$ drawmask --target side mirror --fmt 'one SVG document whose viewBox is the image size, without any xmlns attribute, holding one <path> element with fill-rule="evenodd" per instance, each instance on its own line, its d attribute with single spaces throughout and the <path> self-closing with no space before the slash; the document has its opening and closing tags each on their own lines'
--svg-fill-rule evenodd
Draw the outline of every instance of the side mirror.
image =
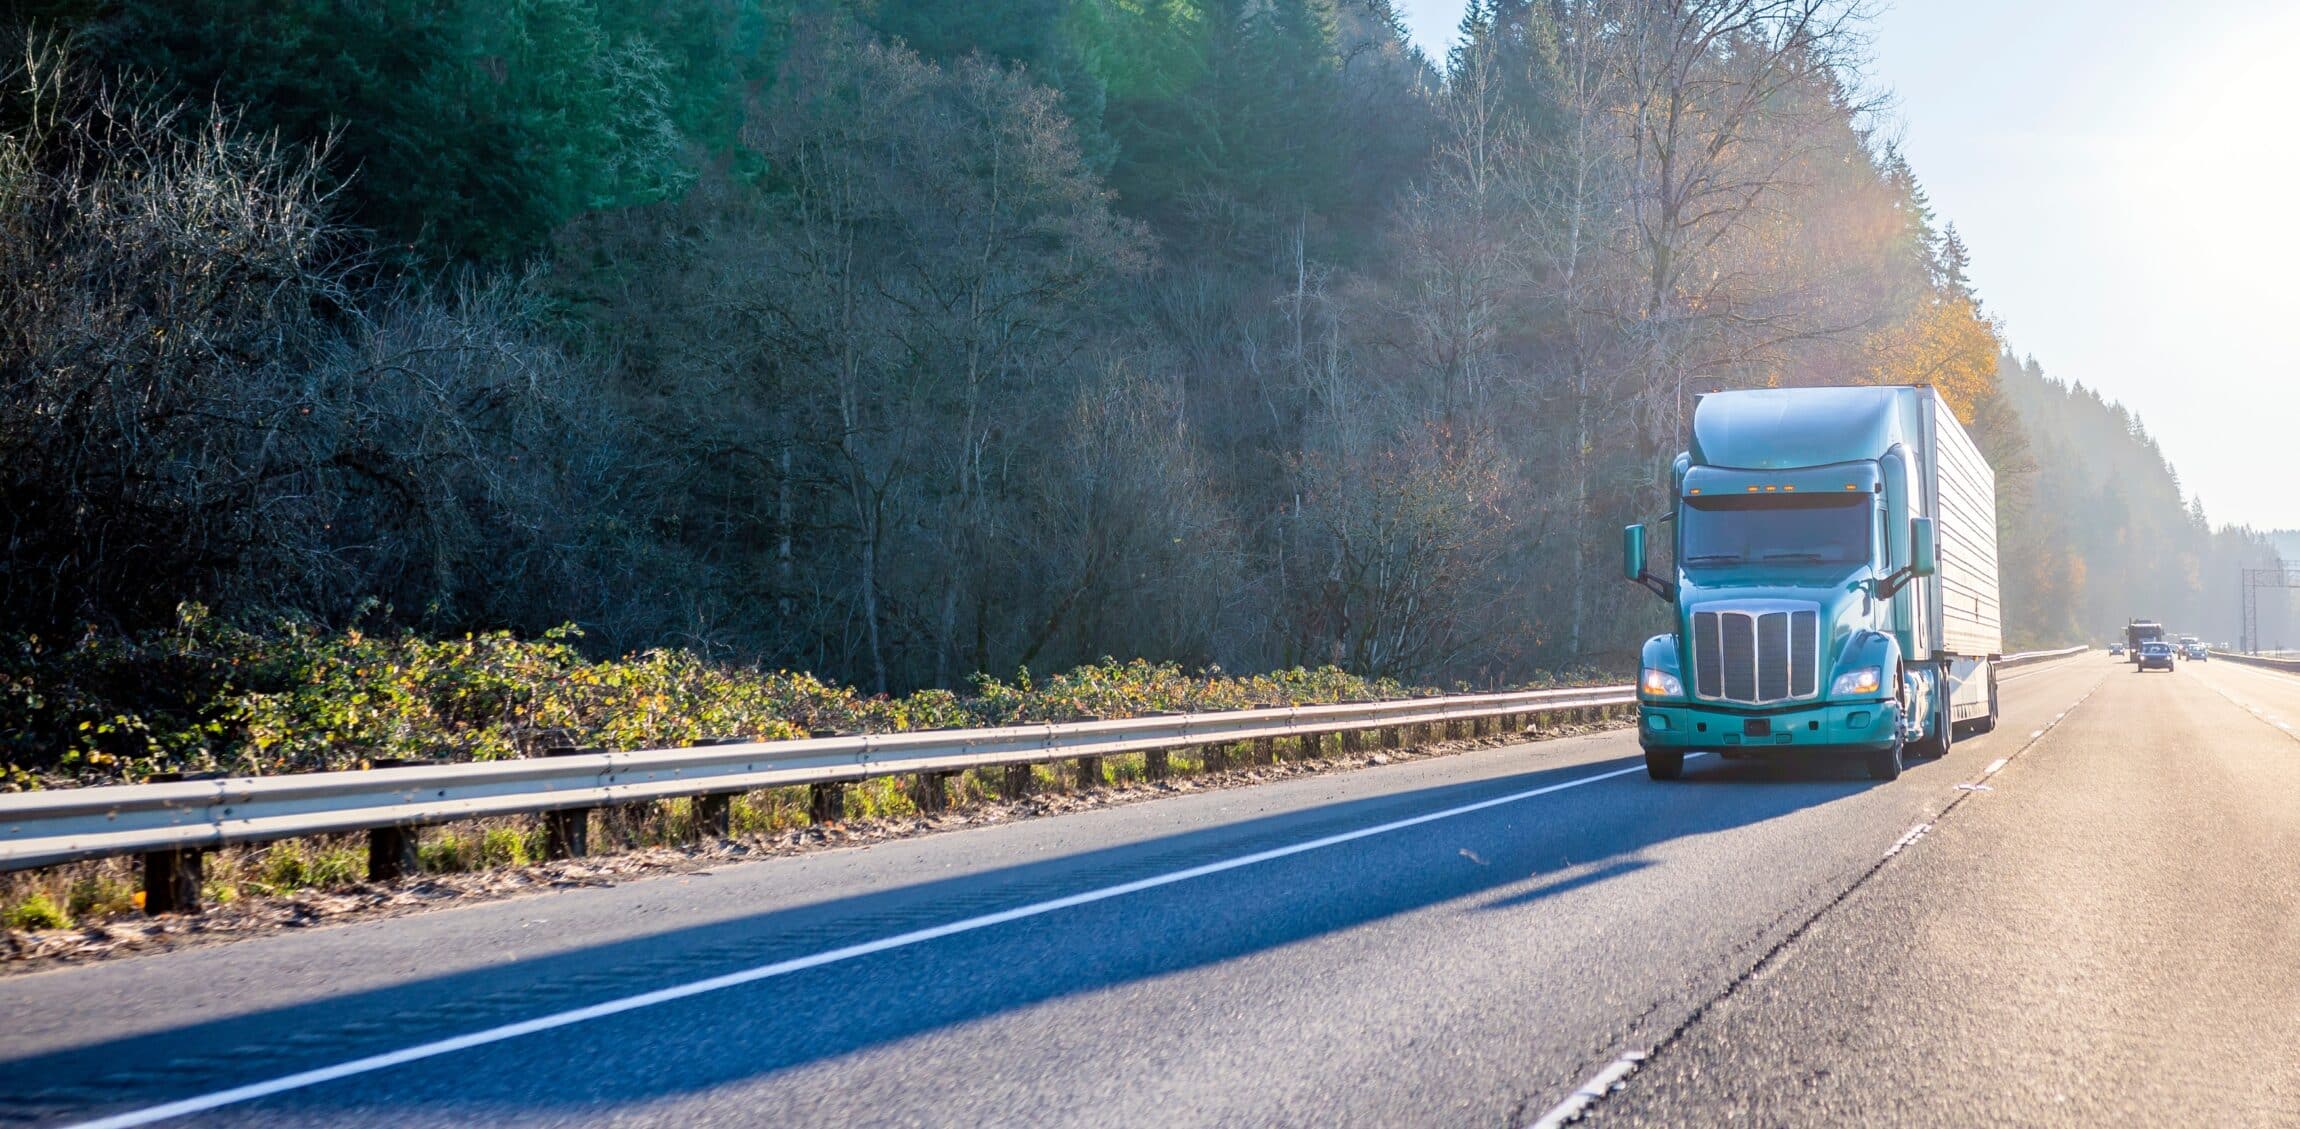
<svg viewBox="0 0 2300 1129">
<path fill-rule="evenodd" d="M 1674 600 L 1676 593 L 1674 583 L 1651 575 L 1646 568 L 1646 526 L 1641 523 L 1625 526 L 1623 532 L 1623 574 L 1626 579 L 1645 588 L 1664 600 Z"/>
<path fill-rule="evenodd" d="M 1910 519 L 1910 542 L 1911 546 L 1909 572 L 1914 577 L 1928 577 L 1934 575 L 1937 569 L 1937 547 L 1934 526 L 1930 518 L 1918 517 Z"/>
</svg>

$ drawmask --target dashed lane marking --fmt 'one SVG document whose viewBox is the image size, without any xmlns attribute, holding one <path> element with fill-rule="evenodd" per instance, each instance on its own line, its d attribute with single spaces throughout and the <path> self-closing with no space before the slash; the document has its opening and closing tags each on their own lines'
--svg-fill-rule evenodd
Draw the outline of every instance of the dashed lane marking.
<svg viewBox="0 0 2300 1129">
<path fill-rule="evenodd" d="M 1578 1120 L 1598 1101 L 1620 1087 L 1630 1074 L 1634 1073 L 1647 1057 L 1644 1052 L 1630 1051 L 1616 1059 L 1538 1120 L 1530 1124 L 1529 1129 L 1557 1129 Z"/>
<path fill-rule="evenodd" d="M 1891 858 L 1907 847 L 1914 843 L 1930 830 L 1933 825 L 1930 821 L 1915 825 L 1890 847 L 1884 854 L 1884 858 Z"/>
<path fill-rule="evenodd" d="M 1626 1053 L 1528 1129 L 1555 1129 L 1579 1120 L 1610 1094 L 1621 1089 L 1630 1074 L 1677 1041 L 1719 1002 L 1733 994 L 1739 984 L 1784 953 L 1831 909 L 1843 902 L 1906 848 L 1914 844 L 1969 796 L 1957 795 L 1933 819 L 1911 828 L 1874 864 L 1835 897 L 1794 928 L 1761 957 L 1744 976 L 1692 1012 L 1683 1022 L 1648 1051 Z M 2049 723 L 2032 733 L 2018 748 L 1989 764 L 1979 779 L 1984 781 L 2035 745 L 2043 735 L 2084 704 L 2104 682 L 2089 688 Z M 1993 791 L 1978 780 L 1958 786 L 1964 792 Z"/>
</svg>

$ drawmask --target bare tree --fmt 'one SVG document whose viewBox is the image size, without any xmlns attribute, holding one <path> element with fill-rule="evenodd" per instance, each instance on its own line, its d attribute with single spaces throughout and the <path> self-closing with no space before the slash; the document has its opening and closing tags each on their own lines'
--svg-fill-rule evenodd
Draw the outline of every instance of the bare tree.
<svg viewBox="0 0 2300 1129">
<path fill-rule="evenodd" d="M 1807 144 L 1808 133 L 1778 119 L 1793 108 L 1782 96 L 1796 87 L 1830 83 L 1859 47 L 1860 4 L 1855 0 L 1596 0 L 1613 4 L 1619 105 L 1629 174 L 1628 210 L 1635 236 L 1634 255 L 1643 277 L 1634 326 L 1644 357 L 1640 410 L 1641 449 L 1650 455 L 1676 439 L 1686 414 L 1686 377 L 1709 361 L 1704 335 L 1736 298 L 1716 285 L 1727 272 L 1710 258 L 1783 183 L 1783 174 Z"/>
<path fill-rule="evenodd" d="M 978 58 L 940 68 L 831 21 L 816 29 L 821 39 L 793 61 L 784 108 L 757 116 L 746 141 L 787 172 L 779 201 L 786 221 L 762 254 L 753 311 L 774 335 L 773 376 L 802 432 L 827 436 L 827 477 L 836 482 L 852 537 L 857 613 L 871 682 L 890 685 L 890 627 L 926 650 L 922 672 L 940 682 L 954 676 L 970 597 L 983 615 L 993 580 L 987 555 L 1006 517 L 1007 478 L 1031 420 L 1067 399 L 1049 392 L 1064 379 L 1107 283 L 1144 263 L 1143 233 L 1114 215 L 1084 164 L 1053 92 Z"/>
</svg>

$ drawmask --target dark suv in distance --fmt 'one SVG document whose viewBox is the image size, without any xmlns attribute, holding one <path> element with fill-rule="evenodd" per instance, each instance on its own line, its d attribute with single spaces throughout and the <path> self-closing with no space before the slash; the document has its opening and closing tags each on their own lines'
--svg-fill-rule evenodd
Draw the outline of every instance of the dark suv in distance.
<svg viewBox="0 0 2300 1129">
<path fill-rule="evenodd" d="M 2207 661 L 2209 657 L 2208 647 L 2203 642 L 2191 642 L 2183 644 L 2182 656 L 2188 660 L 2199 661 Z"/>
<path fill-rule="evenodd" d="M 2160 641 L 2147 641 L 2140 645 L 2137 671 L 2144 672 L 2153 668 L 2159 668 L 2169 672 L 2175 669 L 2174 651 L 2171 643 Z"/>
</svg>

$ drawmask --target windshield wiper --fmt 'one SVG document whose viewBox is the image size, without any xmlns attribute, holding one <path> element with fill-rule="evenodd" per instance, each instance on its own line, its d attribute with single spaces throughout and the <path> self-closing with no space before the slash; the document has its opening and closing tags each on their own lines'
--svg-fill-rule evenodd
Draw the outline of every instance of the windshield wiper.
<svg viewBox="0 0 2300 1129">
<path fill-rule="evenodd" d="M 1686 557 L 1686 563 L 1690 564 L 1713 563 L 1746 563 L 1746 558 L 1739 554 L 1699 554 Z"/>
<path fill-rule="evenodd" d="M 1766 561 L 1803 561 L 1813 563 L 1827 563 L 1829 558 L 1822 553 L 1805 551 L 1766 551 L 1762 559 Z"/>
</svg>

